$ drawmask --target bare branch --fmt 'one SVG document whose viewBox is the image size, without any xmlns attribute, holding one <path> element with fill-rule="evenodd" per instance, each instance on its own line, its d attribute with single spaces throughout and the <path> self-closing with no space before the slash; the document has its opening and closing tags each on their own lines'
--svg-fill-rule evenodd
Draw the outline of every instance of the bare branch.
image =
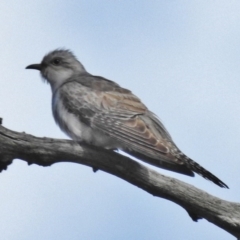
<svg viewBox="0 0 240 240">
<path fill-rule="evenodd" d="M 37 164 L 43 166 L 49 166 L 54 163 L 61 162 L 72 162 L 82 164 L 93 168 L 94 172 L 99 169 L 116 176 L 142 189 L 155 196 L 167 199 L 179 205 L 185 209 L 194 221 L 203 218 L 223 229 L 239 239 L 240 239 L 240 204 L 227 201 L 221 199 L 213 196 L 184 182 L 162 175 L 131 159 L 114 152 L 95 148 L 87 146 L 82 146 L 70 140 L 62 140 L 46 138 L 39 138 L 23 133 L 15 132 L 0 126 L 0 166 L 1 170 L 6 169 L 9 164 L 15 159 L 20 159 L 25 161 L 29 164 Z"/>
</svg>

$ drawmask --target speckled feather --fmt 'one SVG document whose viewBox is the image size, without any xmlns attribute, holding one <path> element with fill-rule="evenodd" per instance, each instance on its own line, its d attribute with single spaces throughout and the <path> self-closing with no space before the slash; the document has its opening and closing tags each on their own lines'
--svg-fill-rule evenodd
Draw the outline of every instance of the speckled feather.
<svg viewBox="0 0 240 240">
<path fill-rule="evenodd" d="M 58 90 L 58 92 L 66 109 L 71 113 L 78 117 L 80 121 L 90 126 L 92 130 L 99 131 L 102 135 L 111 136 L 110 142 L 116 142 L 116 146 L 113 146 L 129 153 L 155 165 L 192 176 L 193 171 L 221 186 L 226 186 L 218 178 L 186 156 L 177 148 L 169 134 L 165 128 L 155 115 L 149 111 L 145 105 L 134 95 L 128 90 L 122 88 L 113 82 L 100 77 L 93 76 L 87 74 L 77 76 L 61 86 Z M 98 143 L 89 141 L 88 144 L 98 145 Z M 149 161 L 149 158 L 157 160 L 158 161 Z M 112 146 L 102 146 L 108 148 Z"/>
</svg>

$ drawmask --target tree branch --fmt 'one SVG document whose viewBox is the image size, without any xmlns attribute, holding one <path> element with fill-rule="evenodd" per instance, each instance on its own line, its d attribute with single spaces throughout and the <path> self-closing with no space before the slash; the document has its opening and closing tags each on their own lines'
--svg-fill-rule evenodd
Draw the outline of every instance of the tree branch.
<svg viewBox="0 0 240 240">
<path fill-rule="evenodd" d="M 240 239 L 240 204 L 227 201 L 221 199 L 213 196 L 184 182 L 163 175 L 131 159 L 114 152 L 87 146 L 82 146 L 70 140 L 62 140 L 46 138 L 39 138 L 23 133 L 15 132 L 0 126 L 0 170 L 7 169 L 7 166 L 11 164 L 14 159 L 20 159 L 25 161 L 29 164 L 37 164 L 43 166 L 49 166 L 54 163 L 61 162 L 72 162 L 82 164 L 93 168 L 94 172 L 99 169 L 116 176 L 142 189 L 155 196 L 167 199 L 183 207 L 189 214 L 194 221 L 203 218 L 223 229 L 239 239 Z"/>
</svg>

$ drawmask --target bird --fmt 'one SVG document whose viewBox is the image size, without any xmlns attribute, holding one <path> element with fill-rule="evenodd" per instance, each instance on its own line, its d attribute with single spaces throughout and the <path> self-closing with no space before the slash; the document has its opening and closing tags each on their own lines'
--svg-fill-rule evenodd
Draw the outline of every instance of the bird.
<svg viewBox="0 0 240 240">
<path fill-rule="evenodd" d="M 50 52 L 43 57 L 41 63 L 28 65 L 25 69 L 30 69 L 39 70 L 43 80 L 50 84 L 52 92 L 52 111 L 55 121 L 62 131 L 75 141 L 92 146 L 109 150 L 121 150 L 136 158 L 154 166 L 193 177 L 195 173 L 223 188 L 229 187 L 217 177 L 193 160 L 187 156 L 177 147 L 169 133 L 157 116 L 147 108 L 145 104 L 135 95 L 129 90 L 112 81 L 100 76 L 90 74 L 72 52 L 67 49 L 59 48 Z"/>
</svg>

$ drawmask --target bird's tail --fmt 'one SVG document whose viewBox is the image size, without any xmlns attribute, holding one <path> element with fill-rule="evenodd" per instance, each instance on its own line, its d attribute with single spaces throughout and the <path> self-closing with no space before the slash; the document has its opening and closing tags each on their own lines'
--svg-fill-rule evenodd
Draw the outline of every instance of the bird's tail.
<svg viewBox="0 0 240 240">
<path fill-rule="evenodd" d="M 181 160 L 184 161 L 184 162 L 189 169 L 196 173 L 200 175 L 204 178 L 211 181 L 217 185 L 223 188 L 230 188 L 227 185 L 214 175 L 210 172 L 194 161 L 186 156 L 187 155 L 181 154 Z"/>
</svg>

